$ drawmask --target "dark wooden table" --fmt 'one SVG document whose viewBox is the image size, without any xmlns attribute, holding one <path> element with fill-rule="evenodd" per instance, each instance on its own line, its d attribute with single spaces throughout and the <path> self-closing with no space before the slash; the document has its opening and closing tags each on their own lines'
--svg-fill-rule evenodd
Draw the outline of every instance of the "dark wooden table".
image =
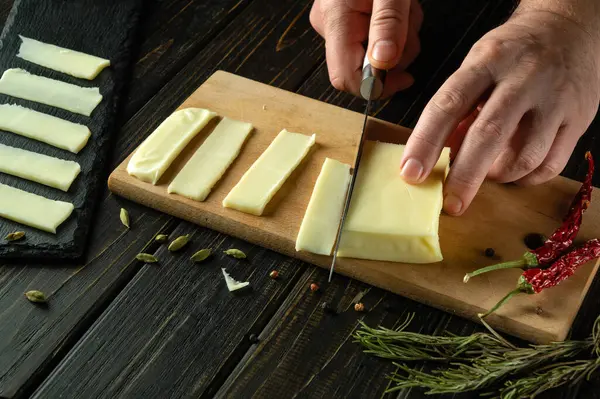
<svg viewBox="0 0 600 399">
<path fill-rule="evenodd" d="M 481 329 L 476 324 L 372 287 L 363 300 L 370 311 L 361 315 L 351 310 L 334 317 L 324 313 L 319 304 L 325 300 L 345 310 L 357 293 L 369 286 L 338 275 L 322 295 L 314 295 L 306 289 L 311 282 L 326 283 L 327 271 L 116 198 L 105 189 L 97 215 L 86 263 L 76 266 L 0 265 L 0 398 L 99 398 L 256 397 L 277 398 L 300 397 L 380 397 L 388 385 L 385 375 L 394 369 L 391 363 L 365 355 L 350 337 L 359 319 L 391 326 L 410 312 L 417 313 L 412 328 L 427 333 L 438 333 L 445 329 L 462 335 Z M 364 103 L 329 86 L 324 57 L 324 44 L 308 23 L 311 0 L 148 0 L 140 35 L 141 46 L 120 120 L 120 130 L 106 175 L 132 151 L 146 135 L 217 69 L 221 69 L 334 104 L 363 112 Z M 427 100 L 458 65 L 476 39 L 508 17 L 514 1 L 422 0 L 426 15 L 422 33 L 422 53 L 412 68 L 417 84 L 379 108 L 378 117 L 412 127 Z M 193 235 L 193 245 L 180 255 L 164 257 L 160 266 L 144 266 L 133 259 L 139 251 L 164 253 L 151 241 L 157 232 Z M 573 337 L 588 336 L 592 322 L 600 312 L 600 278 L 596 279 L 573 328 Z M 245 251 L 251 260 L 245 265 L 219 255 L 203 266 L 190 266 L 187 260 L 192 250 L 204 247 L 223 248 L 236 247 Z M 219 267 L 231 268 L 240 279 L 252 275 L 253 294 L 236 298 L 223 289 Z M 542 396 L 557 398 L 600 398 L 600 382 L 596 380 Z M 600 154 L 599 117 L 577 147 L 573 160 L 580 160 L 585 148 Z M 48 308 L 34 307 L 23 298 L 23 291 L 40 288 L 52 297 Z M 133 228 L 125 232 L 117 215 L 121 205 L 130 210 Z M 572 161 L 563 175 L 581 180 L 580 162 Z M 396 393 L 396 397 L 426 397 L 420 389 Z M 5 19 L 12 1 L 0 1 L 1 20 Z M 275 282 L 267 276 L 270 270 L 279 269 L 282 278 Z"/>
</svg>

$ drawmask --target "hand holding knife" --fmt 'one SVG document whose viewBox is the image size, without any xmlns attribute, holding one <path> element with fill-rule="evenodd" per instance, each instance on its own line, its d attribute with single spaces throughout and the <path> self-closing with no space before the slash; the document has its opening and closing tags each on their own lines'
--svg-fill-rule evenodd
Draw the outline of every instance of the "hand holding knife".
<svg viewBox="0 0 600 399">
<path fill-rule="evenodd" d="M 368 56 L 366 54 L 363 64 L 362 79 L 360 87 L 360 93 L 363 98 L 367 100 L 367 104 L 364 116 L 364 121 L 362 131 L 356 156 L 353 171 L 347 192 L 337 236 L 335 243 L 329 277 L 329 282 L 331 282 L 343 229 L 345 221 L 349 208 L 356 178 L 362 154 L 363 147 L 366 140 L 366 129 L 372 100 L 377 100 L 382 95 L 386 71 L 377 69 L 371 66 Z"/>
</svg>

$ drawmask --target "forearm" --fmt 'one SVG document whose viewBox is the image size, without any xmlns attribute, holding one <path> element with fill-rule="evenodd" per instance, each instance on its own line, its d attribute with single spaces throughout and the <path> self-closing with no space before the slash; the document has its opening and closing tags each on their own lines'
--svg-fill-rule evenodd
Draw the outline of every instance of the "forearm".
<svg viewBox="0 0 600 399">
<path fill-rule="evenodd" d="M 517 8 L 516 13 L 534 11 L 545 11 L 570 20 L 579 26 L 596 39 L 600 40 L 600 0 L 521 0 Z"/>
</svg>

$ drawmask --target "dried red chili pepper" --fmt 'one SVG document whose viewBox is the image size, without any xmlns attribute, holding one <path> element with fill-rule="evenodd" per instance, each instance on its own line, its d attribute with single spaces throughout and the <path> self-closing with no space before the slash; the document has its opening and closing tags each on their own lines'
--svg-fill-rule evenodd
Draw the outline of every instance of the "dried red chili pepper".
<svg viewBox="0 0 600 399">
<path fill-rule="evenodd" d="M 582 220 L 583 214 L 589 206 L 593 190 L 592 181 L 594 170 L 594 162 L 591 153 L 587 151 L 584 158 L 588 161 L 588 169 L 586 177 L 579 190 L 572 202 L 570 208 L 561 225 L 545 242 L 543 246 L 534 250 L 528 250 L 519 260 L 506 262 L 485 267 L 470 273 L 466 274 L 463 280 L 466 283 L 471 277 L 495 270 L 513 268 L 521 268 L 525 270 L 539 267 L 543 268 L 549 265 L 556 259 L 566 252 L 572 245 L 579 231 Z"/>
<path fill-rule="evenodd" d="M 596 239 L 591 239 L 581 246 L 562 256 L 546 269 L 536 268 L 525 270 L 520 277 L 518 281 L 517 288 L 509 293 L 497 303 L 494 307 L 484 314 L 479 316 L 483 318 L 492 313 L 514 296 L 521 293 L 536 294 L 543 290 L 557 285 L 571 276 L 581 266 L 592 260 L 600 257 L 600 240 Z"/>
</svg>

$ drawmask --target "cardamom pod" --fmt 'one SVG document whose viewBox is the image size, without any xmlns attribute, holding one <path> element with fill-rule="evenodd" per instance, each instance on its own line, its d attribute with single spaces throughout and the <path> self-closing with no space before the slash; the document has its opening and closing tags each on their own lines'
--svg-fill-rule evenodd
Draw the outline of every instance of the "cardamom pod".
<svg viewBox="0 0 600 399">
<path fill-rule="evenodd" d="M 211 254 L 211 249 L 202 249 L 195 253 L 190 259 L 195 262 L 198 263 L 203 261 L 207 259 Z"/>
<path fill-rule="evenodd" d="M 155 241 L 159 243 L 164 243 L 168 241 L 168 236 L 164 234 L 160 234 L 155 237 Z"/>
<path fill-rule="evenodd" d="M 136 255 L 136 259 L 143 262 L 148 263 L 157 263 L 158 261 L 158 259 L 154 256 L 150 254 L 144 253 L 140 253 Z"/>
<path fill-rule="evenodd" d="M 120 213 L 120 219 L 123 225 L 127 227 L 129 230 L 130 226 L 130 221 L 129 214 L 127 210 L 123 208 L 121 208 Z"/>
<path fill-rule="evenodd" d="M 246 258 L 246 257 L 245 253 L 238 249 L 237 249 L 232 248 L 225 251 L 224 252 L 224 253 L 237 259 L 242 259 Z"/>
<path fill-rule="evenodd" d="M 38 303 L 46 303 L 47 299 L 44 293 L 40 291 L 36 290 L 31 290 L 27 292 L 26 291 L 25 295 L 27 299 L 31 302 Z"/>
<path fill-rule="evenodd" d="M 6 241 L 16 241 L 21 239 L 25 237 L 25 233 L 21 231 L 16 231 L 18 232 L 15 232 L 8 234 L 5 238 Z"/>
<path fill-rule="evenodd" d="M 174 252 L 178 251 L 188 244 L 190 238 L 189 235 L 185 235 L 177 238 L 172 242 L 171 243 L 168 248 L 169 251 Z"/>
</svg>

